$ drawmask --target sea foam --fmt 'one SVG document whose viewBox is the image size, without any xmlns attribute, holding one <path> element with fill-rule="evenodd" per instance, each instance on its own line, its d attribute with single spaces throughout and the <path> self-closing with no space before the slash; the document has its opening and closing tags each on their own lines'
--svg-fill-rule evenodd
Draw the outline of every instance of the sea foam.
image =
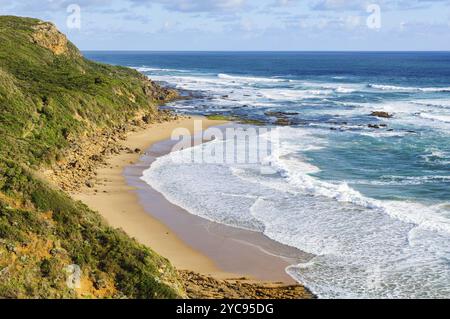
<svg viewBox="0 0 450 319">
<path fill-rule="evenodd" d="M 216 222 L 261 232 L 281 243 L 292 246 L 316 255 L 310 263 L 303 265 L 294 265 L 288 268 L 288 273 L 305 284 L 321 297 L 433 297 L 444 296 L 450 292 L 440 287 L 450 279 L 448 267 L 440 259 L 449 252 L 443 242 L 450 242 L 450 220 L 444 216 L 441 206 L 426 206 L 412 202 L 380 201 L 368 198 L 345 183 L 333 183 L 322 181 L 312 175 L 318 172 L 319 168 L 308 163 L 307 158 L 299 157 L 295 150 L 303 145 L 318 149 L 326 147 L 326 141 L 304 129 L 280 128 L 280 133 L 285 141 L 277 152 L 274 166 L 278 174 L 271 176 L 262 175 L 257 165 L 178 164 L 172 160 L 174 153 L 161 157 L 144 174 L 144 180 L 167 197 L 171 201 L 192 213 Z M 199 145 L 199 149 L 207 149 L 205 145 Z"/>
</svg>

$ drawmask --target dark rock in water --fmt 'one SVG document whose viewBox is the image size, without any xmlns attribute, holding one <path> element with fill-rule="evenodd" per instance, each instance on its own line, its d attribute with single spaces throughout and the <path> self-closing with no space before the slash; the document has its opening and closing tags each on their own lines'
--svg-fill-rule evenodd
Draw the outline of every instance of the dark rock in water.
<svg viewBox="0 0 450 319">
<path fill-rule="evenodd" d="M 389 129 L 386 131 L 390 132 L 394 131 L 394 129 Z"/>
<path fill-rule="evenodd" d="M 265 115 L 268 116 L 282 118 L 289 116 L 297 115 L 300 113 L 292 112 L 266 112 Z"/>
<path fill-rule="evenodd" d="M 379 111 L 375 111 L 371 113 L 371 117 L 372 116 L 383 118 L 391 118 L 394 116 L 388 113 L 389 112 Z"/>
<path fill-rule="evenodd" d="M 384 128 L 388 126 L 385 124 L 379 124 L 379 126 Z"/>
<path fill-rule="evenodd" d="M 376 129 L 380 129 L 380 126 L 376 124 L 369 124 L 368 127 L 371 128 Z"/>
<path fill-rule="evenodd" d="M 343 121 L 345 122 L 333 121 L 328 121 L 327 124 L 340 125 L 348 125 L 348 122 Z"/>
<path fill-rule="evenodd" d="M 292 124 L 292 123 L 289 119 L 285 118 L 280 118 L 274 123 L 277 125 L 284 126 L 288 126 Z"/>
</svg>

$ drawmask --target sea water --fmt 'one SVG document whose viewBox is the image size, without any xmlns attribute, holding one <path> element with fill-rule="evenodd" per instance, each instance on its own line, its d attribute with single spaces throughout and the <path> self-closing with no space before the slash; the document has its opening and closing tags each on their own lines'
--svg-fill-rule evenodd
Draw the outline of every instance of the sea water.
<svg viewBox="0 0 450 319">
<path fill-rule="evenodd" d="M 252 52 L 233 53 L 223 52 L 86 52 L 87 57 L 104 62 L 123 65 L 137 69 L 156 81 L 160 81 L 189 93 L 193 98 L 172 103 L 169 107 L 183 113 L 194 114 L 225 114 L 258 121 L 276 130 L 280 138 L 279 155 L 273 159 L 274 174 L 263 174 L 257 165 L 239 165 L 231 163 L 194 163 L 174 161 L 175 152 L 159 158 L 144 174 L 143 179 L 173 202 L 194 214 L 214 221 L 263 233 L 274 240 L 312 254 L 314 258 L 306 264 L 293 265 L 285 269 L 291 276 L 307 286 L 320 297 L 359 298 L 450 297 L 450 53 L 428 53 L 400 52 L 396 53 Z M 277 126 L 275 112 L 285 112 L 289 126 Z M 374 110 L 391 113 L 393 118 L 378 118 L 370 115 Z M 196 146 L 198 152 L 207 152 L 211 145 L 205 144 Z M 209 143 L 233 143 L 226 140 Z"/>
</svg>

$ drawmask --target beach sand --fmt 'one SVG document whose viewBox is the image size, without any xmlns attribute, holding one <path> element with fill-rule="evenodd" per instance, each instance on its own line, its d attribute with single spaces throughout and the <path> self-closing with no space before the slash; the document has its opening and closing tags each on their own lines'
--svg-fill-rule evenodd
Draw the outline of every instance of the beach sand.
<svg viewBox="0 0 450 319">
<path fill-rule="evenodd" d="M 188 246 L 174 233 L 166 226 L 146 212 L 139 200 L 138 195 L 134 191 L 134 187 L 129 186 L 123 173 L 125 167 L 137 162 L 143 154 L 137 153 L 122 153 L 108 158 L 106 167 L 100 168 L 97 172 L 97 179 L 104 182 L 96 185 L 94 189 L 86 188 L 71 194 L 74 198 L 83 202 L 91 208 L 99 212 L 111 226 L 122 229 L 129 235 L 141 243 L 151 248 L 163 256 L 171 260 L 172 264 L 178 268 L 189 269 L 203 273 L 213 274 L 221 273 L 210 259 Z M 192 133 L 194 129 L 194 118 L 185 118 L 174 121 L 154 124 L 150 127 L 141 131 L 129 133 L 127 139 L 123 144 L 131 149 L 138 149 L 145 150 L 155 143 L 164 140 L 170 139 L 173 130 L 180 127 L 188 128 Z M 203 119 L 204 128 L 214 125 L 224 124 L 225 122 Z"/>
<path fill-rule="evenodd" d="M 74 198 L 83 202 L 101 214 L 111 226 L 122 229 L 129 235 L 168 259 L 177 269 L 193 272 L 223 280 L 244 277 L 251 281 L 292 285 L 297 283 L 284 271 L 286 267 L 307 257 L 299 251 L 279 244 L 258 233 L 238 229 L 211 222 L 188 213 L 179 207 L 170 203 L 159 193 L 154 190 L 141 180 L 142 171 L 148 168 L 156 157 L 168 152 L 170 148 L 170 142 L 164 142 L 170 139 L 173 130 L 177 128 L 185 128 L 194 133 L 194 120 L 202 120 L 202 129 L 227 124 L 223 121 L 215 121 L 197 117 L 183 118 L 169 122 L 154 124 L 140 131 L 129 133 L 123 145 L 131 149 L 148 150 L 144 153 L 122 153 L 111 156 L 106 160 L 107 165 L 96 172 L 98 182 L 94 188 L 84 188 L 72 193 Z"/>
</svg>

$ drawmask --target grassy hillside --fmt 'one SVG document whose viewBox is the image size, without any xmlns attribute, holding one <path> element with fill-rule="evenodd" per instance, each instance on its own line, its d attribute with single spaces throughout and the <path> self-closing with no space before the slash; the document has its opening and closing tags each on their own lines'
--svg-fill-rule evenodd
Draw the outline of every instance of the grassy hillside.
<svg viewBox="0 0 450 319">
<path fill-rule="evenodd" d="M 106 127 L 129 120 L 139 110 L 154 111 L 156 103 L 166 98 L 168 91 L 163 90 L 136 71 L 126 68 L 111 66 L 92 62 L 83 58 L 77 48 L 51 25 L 38 20 L 4 16 L 0 18 L 0 133 L 3 138 L 0 142 L 0 155 L 7 157 L 13 156 L 33 165 L 49 162 L 57 158 L 59 151 L 68 145 L 69 137 L 75 137 L 92 128 Z"/>
<path fill-rule="evenodd" d="M 76 47 L 52 25 L 35 19 L 1 16 L 0 21 L 0 298 L 76 298 L 81 297 L 116 298 L 120 297 L 139 298 L 176 298 L 184 295 L 176 274 L 169 262 L 150 250 L 140 245 L 120 231 L 113 229 L 106 225 L 99 215 L 36 176 L 36 171 L 59 160 L 73 141 L 94 131 L 110 128 L 133 118 L 138 113 L 157 114 L 157 104 L 173 97 L 173 92 L 161 88 L 137 72 L 129 69 L 99 64 L 84 59 Z M 73 289 L 66 284 L 69 274 L 66 267 L 72 264 L 78 265 L 82 269 L 81 288 Z"/>
</svg>

